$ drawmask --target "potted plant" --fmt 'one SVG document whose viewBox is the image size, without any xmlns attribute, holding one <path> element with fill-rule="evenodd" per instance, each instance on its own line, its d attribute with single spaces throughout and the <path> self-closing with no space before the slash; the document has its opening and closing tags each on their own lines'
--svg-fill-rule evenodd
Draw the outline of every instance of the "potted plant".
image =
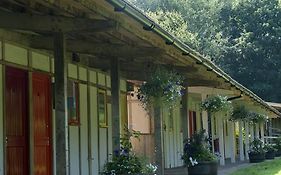
<svg viewBox="0 0 281 175">
<path fill-rule="evenodd" d="M 248 154 L 249 156 L 250 163 L 254 163 L 261 162 L 265 160 L 265 152 L 263 148 L 263 143 L 260 139 L 256 139 L 256 137 L 253 142 L 250 143 L 250 149 Z"/>
<path fill-rule="evenodd" d="M 188 174 L 191 175 L 217 175 L 218 161 L 216 156 L 210 151 L 208 143 L 208 140 L 205 134 L 205 133 L 204 129 L 203 131 L 197 132 L 193 134 L 190 138 L 185 140 L 184 147 L 184 153 L 182 157 L 183 160 L 188 169 Z"/>
<path fill-rule="evenodd" d="M 279 137 L 275 140 L 275 144 L 274 147 L 276 150 L 276 155 L 277 157 L 281 156 L 281 137 Z"/>
<path fill-rule="evenodd" d="M 112 156 L 112 160 L 108 161 L 104 166 L 104 169 L 102 173 L 104 175 L 129 175 L 127 174 L 136 175 L 155 175 L 155 173 L 157 169 L 157 167 L 150 163 L 147 163 L 146 159 L 142 157 L 136 155 L 132 150 L 132 145 L 130 141 L 131 138 L 138 138 L 140 133 L 132 130 L 127 129 L 126 132 L 122 138 L 121 136 L 121 147 L 119 150 L 115 150 Z"/>
<path fill-rule="evenodd" d="M 275 157 L 276 149 L 272 146 L 274 145 L 267 144 L 266 143 L 264 147 L 265 153 L 265 158 L 268 159 L 274 159 Z"/>
</svg>

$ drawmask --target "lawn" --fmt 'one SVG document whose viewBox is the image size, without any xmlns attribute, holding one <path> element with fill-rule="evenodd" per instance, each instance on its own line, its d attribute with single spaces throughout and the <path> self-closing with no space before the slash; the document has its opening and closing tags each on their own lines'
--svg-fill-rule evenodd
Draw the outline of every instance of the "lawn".
<svg viewBox="0 0 281 175">
<path fill-rule="evenodd" d="M 232 175 L 281 175 L 281 158 L 276 158 L 275 160 L 269 161 L 264 162 L 256 164 L 252 166 L 238 170 L 231 174 Z"/>
</svg>

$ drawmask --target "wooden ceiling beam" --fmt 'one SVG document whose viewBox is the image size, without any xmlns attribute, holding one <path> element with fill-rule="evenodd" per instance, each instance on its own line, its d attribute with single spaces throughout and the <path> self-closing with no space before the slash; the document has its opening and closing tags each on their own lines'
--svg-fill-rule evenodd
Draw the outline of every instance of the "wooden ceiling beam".
<svg viewBox="0 0 281 175">
<path fill-rule="evenodd" d="M 71 52 L 75 52 L 83 54 L 89 54 L 97 56 L 106 56 L 123 57 L 128 58 L 154 56 L 159 56 L 163 54 L 163 51 L 160 49 L 152 47 L 148 47 L 132 46 L 120 44 L 99 43 L 95 43 L 87 41 L 77 40 L 67 40 L 66 43 L 66 47 L 67 51 Z M 37 37 L 32 37 L 30 42 L 30 46 L 35 49 L 52 50 L 53 50 L 53 39 L 50 37 L 39 37 L 35 36 Z"/>
<path fill-rule="evenodd" d="M 16 30 L 22 30 L 38 32 L 55 32 L 59 31 L 63 32 L 67 32 L 84 31 L 82 30 L 91 31 L 105 31 L 109 29 L 116 28 L 116 22 L 109 20 L 93 19 L 77 17 L 54 16 L 48 15 L 41 15 L 22 13 L 7 12 L 0 10 L 0 28 Z"/>
</svg>

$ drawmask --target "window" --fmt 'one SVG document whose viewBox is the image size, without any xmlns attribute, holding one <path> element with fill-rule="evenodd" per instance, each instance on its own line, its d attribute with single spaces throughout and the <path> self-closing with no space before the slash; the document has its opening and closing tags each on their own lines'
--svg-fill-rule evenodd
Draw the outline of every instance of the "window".
<svg viewBox="0 0 281 175">
<path fill-rule="evenodd" d="M 69 80 L 67 86 L 67 99 L 68 115 L 69 125 L 79 125 L 80 122 L 79 117 L 79 87 L 78 83 L 71 80 Z"/>
<path fill-rule="evenodd" d="M 107 127 L 107 115 L 106 100 L 106 91 L 101 89 L 99 89 L 98 92 L 98 111 L 99 123 L 100 127 Z"/>
</svg>

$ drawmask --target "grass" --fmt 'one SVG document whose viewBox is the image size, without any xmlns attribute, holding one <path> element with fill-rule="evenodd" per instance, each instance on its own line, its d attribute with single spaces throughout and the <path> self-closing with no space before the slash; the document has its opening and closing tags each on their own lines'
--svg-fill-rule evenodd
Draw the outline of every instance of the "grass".
<svg viewBox="0 0 281 175">
<path fill-rule="evenodd" d="M 231 174 L 232 175 L 281 175 L 281 158 L 275 158 L 275 160 L 269 161 L 264 162 L 256 164 L 252 166 L 238 170 Z"/>
</svg>

